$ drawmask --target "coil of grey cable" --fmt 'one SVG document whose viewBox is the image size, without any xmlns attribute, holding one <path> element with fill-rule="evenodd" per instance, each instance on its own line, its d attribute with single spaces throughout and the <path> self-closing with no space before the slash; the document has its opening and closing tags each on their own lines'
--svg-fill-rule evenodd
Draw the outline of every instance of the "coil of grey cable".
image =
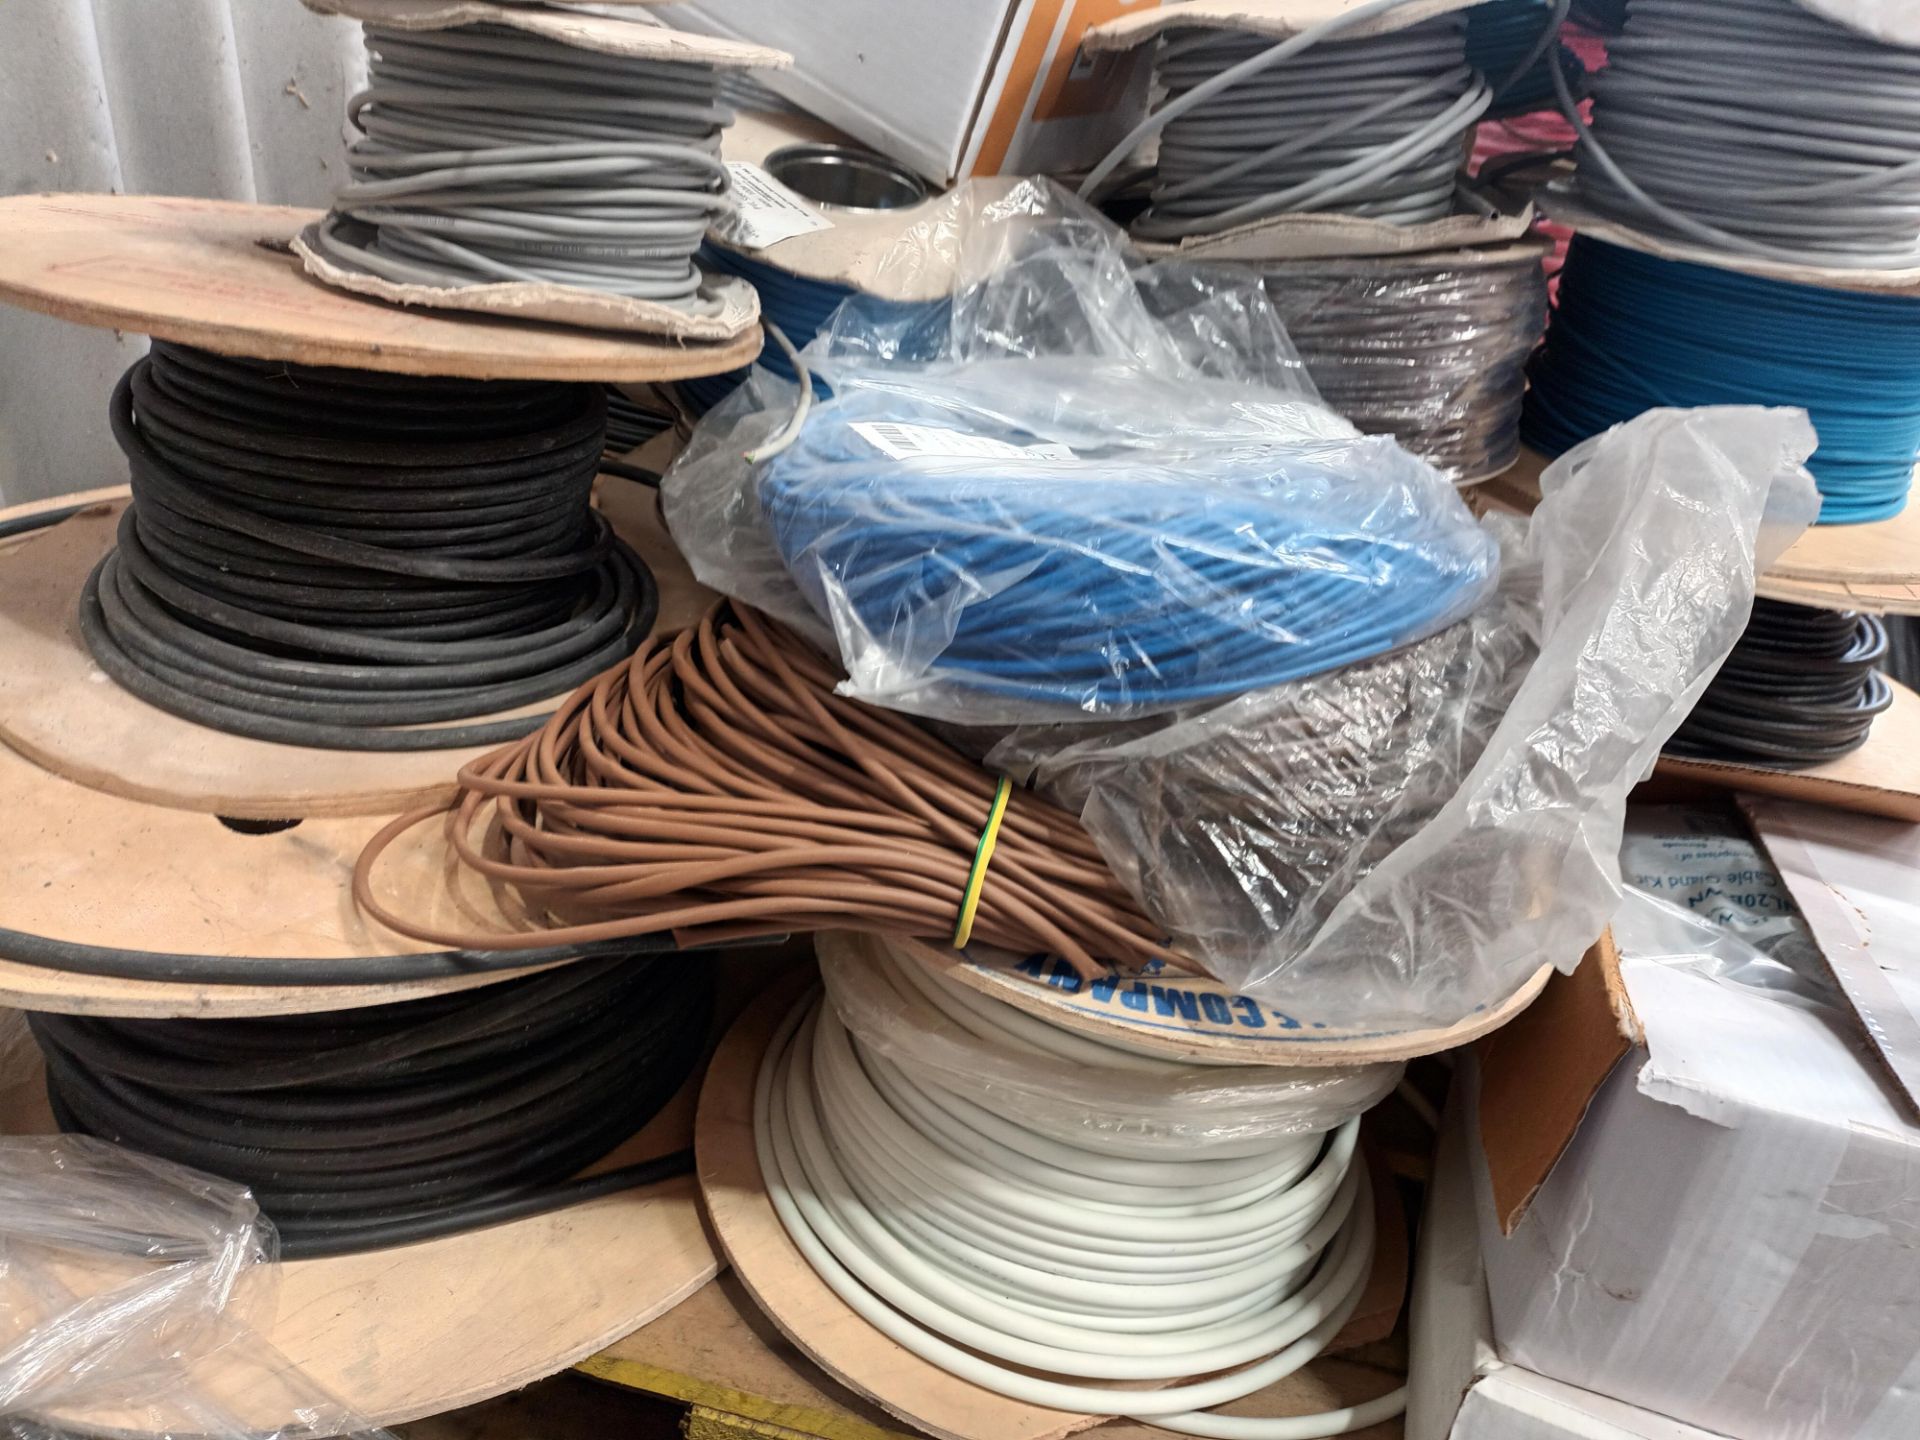
<svg viewBox="0 0 1920 1440">
<path fill-rule="evenodd" d="M 1518 423 L 1525 389 L 1524 366 L 1546 323 L 1547 288 L 1538 247 L 1517 246 L 1495 252 L 1459 251 L 1373 258 L 1314 259 L 1276 263 L 1263 268 L 1263 283 L 1324 400 L 1366 433 L 1387 434 L 1458 482 L 1485 478 L 1511 465 L 1519 453 Z"/>
<path fill-rule="evenodd" d="M 348 150 L 351 175 L 318 233 L 318 246 L 337 263 L 400 283 L 455 287 L 513 281 L 549 282 L 660 303 L 702 316 L 719 313 L 692 259 L 710 221 L 728 207 L 729 177 L 720 157 L 720 134 L 732 118 L 712 65 L 602 54 L 501 25 L 483 24 L 409 33 L 367 25 L 370 83 L 349 105 L 349 118 L 362 134 Z"/>
<path fill-rule="evenodd" d="M 1879 42 L 1815 15 L 1792 0 L 1632 0 L 1622 35 L 1609 42 L 1609 66 L 1596 78 L 1593 122 L 1577 152 L 1576 191 L 1596 209 L 1639 228 L 1777 262 L 1893 269 L 1920 263 L 1920 53 Z M 1562 108 L 1576 117 L 1568 87 L 1560 84 Z"/>
<path fill-rule="evenodd" d="M 1288 213 L 1338 212 L 1412 225 L 1452 213 L 1463 138 L 1491 102 L 1491 89 L 1465 58 L 1465 14 L 1449 14 L 1388 33 L 1353 39 L 1330 38 L 1361 16 L 1357 9 L 1276 45 L 1267 35 L 1183 26 L 1166 32 L 1155 59 L 1155 79 L 1167 97 L 1136 135 L 1159 133 L 1159 154 L 1150 207 L 1131 227 L 1141 239 L 1170 242 Z M 1117 162 L 1111 155 L 1088 182 L 1097 185 Z M 1390 4 L 1359 7 L 1371 14 L 1398 8 Z"/>
</svg>

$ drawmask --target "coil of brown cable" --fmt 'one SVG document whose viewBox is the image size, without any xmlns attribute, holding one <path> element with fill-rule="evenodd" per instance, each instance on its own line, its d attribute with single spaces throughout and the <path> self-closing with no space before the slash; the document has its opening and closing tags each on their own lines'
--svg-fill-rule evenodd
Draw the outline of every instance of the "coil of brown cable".
<svg viewBox="0 0 1920 1440">
<path fill-rule="evenodd" d="M 946 941 L 954 932 L 998 779 L 901 716 L 834 694 L 838 672 L 793 633 L 745 606 L 722 603 L 687 630 L 649 646 L 577 691 L 540 731 L 462 768 L 455 800 L 400 816 L 372 839 L 356 865 L 354 893 L 364 913 L 413 938 L 478 950 L 589 943 L 671 931 L 686 945 L 826 928 L 895 933 Z M 1009 800 L 971 931 L 976 940 L 1022 953 L 1051 952 L 1090 976 L 1114 962 L 1178 962 L 1157 927 L 1124 892 L 1075 818 L 1023 792 Z M 455 931 L 416 922 L 376 900 L 370 878 L 382 852 L 405 831 L 443 815 L 460 862 L 512 890 L 553 925 L 523 932 Z"/>
</svg>

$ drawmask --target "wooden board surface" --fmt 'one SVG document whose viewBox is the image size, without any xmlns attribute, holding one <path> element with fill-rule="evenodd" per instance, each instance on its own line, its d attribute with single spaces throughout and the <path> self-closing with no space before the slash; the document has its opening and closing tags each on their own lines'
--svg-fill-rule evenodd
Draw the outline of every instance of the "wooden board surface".
<svg viewBox="0 0 1920 1440">
<path fill-rule="evenodd" d="M 554 1374 L 662 1314 L 714 1277 L 720 1262 L 703 1222 L 693 1177 L 684 1177 L 505 1225 L 393 1249 L 283 1265 L 274 1309 L 257 1331 L 318 1389 L 374 1425 L 385 1425 L 472 1404 Z M 195 1386 L 254 1431 L 277 1431 L 293 1422 L 288 1391 L 257 1385 L 210 1362 L 195 1368 Z M 602 1163 L 629 1163 L 682 1149 L 690 1141 L 697 1075 L 650 1125 Z M 22 1135 L 53 1132 L 42 1084 L 10 1091 L 16 1102 L 0 1116 L 0 1133 Z M 129 1417 L 93 1410 L 46 1417 L 94 1433 L 129 1433 Z"/>
<path fill-rule="evenodd" d="M 1064 961 L 957 953 L 905 938 L 888 941 L 901 953 L 990 996 L 1070 1029 L 1113 1039 L 1172 1058 L 1274 1066 L 1342 1066 L 1411 1059 L 1468 1043 L 1500 1027 L 1527 1007 L 1544 986 L 1553 967 L 1542 965 L 1507 999 L 1446 1027 L 1399 1031 L 1359 1029 L 1334 1018 L 1294 1013 L 1241 994 L 1208 976 L 1167 972 L 1084 981 Z"/>
<path fill-rule="evenodd" d="M 685 1402 L 695 1408 L 686 1432 L 720 1440 L 771 1437 L 775 1440 L 913 1440 L 919 1433 L 834 1380 L 813 1363 L 762 1314 L 737 1275 L 726 1271 L 671 1312 L 578 1364 L 575 1371 L 620 1386 Z M 1402 1382 L 1399 1371 L 1353 1357 L 1321 1356 L 1293 1376 L 1257 1396 L 1223 1408 L 1223 1413 L 1309 1414 L 1370 1399 Z M 1082 1433 L 1092 1440 L 1164 1440 L 1171 1432 L 1116 1419 Z M 1402 1422 L 1395 1419 L 1356 1433 L 1354 1440 L 1401 1440 Z"/>
<path fill-rule="evenodd" d="M 1877 613 L 1920 615 L 1920 503 L 1910 503 L 1898 516 L 1867 524 L 1812 526 L 1760 579 L 1756 592 L 1763 597 L 1827 609 L 1853 609 Z M 1526 515 L 1540 502 L 1539 476 L 1551 462 L 1539 453 L 1524 448 L 1514 465 L 1473 492 Z"/>
<path fill-rule="evenodd" d="M 18 195 L 0 199 L 0 299 L 81 324 L 125 330 L 238 356 L 451 377 L 624 381 L 668 380 L 723 373 L 750 362 L 762 345 L 758 326 L 723 344 L 687 344 L 641 335 L 583 330 L 528 321 L 404 308 L 335 291 L 307 277 L 283 247 L 319 213 L 303 209 L 176 197 L 100 195 Z"/>
<path fill-rule="evenodd" d="M 112 545 L 123 502 L 116 499 L 0 549 L 0 655 L 0 740 L 57 775 L 129 799 L 245 820 L 386 815 L 451 798 L 458 769 L 493 747 L 404 752 L 333 750 L 275 743 L 224 733 L 156 708 L 116 685 L 99 670 L 78 631 L 77 604 L 86 576 Z M 628 481 L 605 477 L 599 487 L 599 506 L 653 571 L 661 592 L 660 627 L 677 628 L 698 618 L 714 597 L 696 581 L 663 529 L 655 492 Z M 537 715 L 553 708 L 550 699 L 511 713 Z"/>
<path fill-rule="evenodd" d="M 1920 695 L 1890 678 L 1893 700 L 1890 708 L 1875 720 L 1865 745 L 1851 754 L 1801 770 L 1785 770 L 1754 765 L 1660 757 L 1655 776 L 1707 783 L 1721 789 L 1767 795 L 1912 822 L 1920 822 Z"/>
<path fill-rule="evenodd" d="M 752 1106 L 755 1075 L 770 1038 L 802 992 L 798 985 L 769 990 L 746 1009 L 717 1049 L 703 1089 L 696 1126 L 700 1181 L 713 1230 L 743 1289 L 765 1319 L 760 1328 L 744 1317 L 730 1325 L 713 1301 L 698 1314 L 707 1319 L 703 1369 L 715 1370 L 715 1357 L 737 1345 L 756 1357 L 728 1371 L 756 1378 L 719 1383 L 749 1395 L 779 1394 L 800 1411 L 819 1411 L 832 1394 L 850 1394 L 863 1403 L 851 1413 L 859 1426 L 815 1432 L 834 1440 L 873 1440 L 906 1426 L 949 1440 L 1037 1440 L 1087 1431 L 1104 1419 L 1021 1404 L 962 1381 L 913 1355 L 874 1329 L 821 1281 L 787 1235 L 763 1188 L 753 1143 Z M 743 1334 L 766 1335 L 765 1324 L 826 1373 L 836 1389 L 824 1389 L 816 1378 L 777 1379 L 779 1369 L 795 1370 L 790 1350 L 763 1365 Z M 1250 1396 L 1234 1413 L 1302 1413 L 1322 1404 L 1310 1380 Z M 657 1371 L 668 1367 L 647 1358 L 646 1340 L 626 1341 L 612 1358 Z M 1159 1432 L 1132 1422 L 1115 1422 L 1111 1434 L 1130 1440 Z M 621 1367 L 596 1361 L 594 1373 L 620 1379 Z M 1376 1376 L 1367 1396 L 1383 1393 L 1396 1382 Z"/>
</svg>

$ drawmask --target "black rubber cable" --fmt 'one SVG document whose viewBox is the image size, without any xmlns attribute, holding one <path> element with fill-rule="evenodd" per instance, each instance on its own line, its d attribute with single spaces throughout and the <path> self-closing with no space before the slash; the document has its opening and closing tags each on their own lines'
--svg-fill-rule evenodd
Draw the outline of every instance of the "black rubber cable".
<svg viewBox="0 0 1920 1440">
<path fill-rule="evenodd" d="M 1874 719 L 1891 705 L 1892 691 L 1878 668 L 1888 653 L 1886 628 L 1875 617 L 1758 599 L 1745 632 L 1687 720 L 1667 744 L 1664 752 L 1677 758 L 1797 768 L 1818 764 L 1855 751 L 1867 741 Z"/>
<path fill-rule="evenodd" d="M 103 671 L 145 701 L 213 728 L 272 741 L 340 749 L 415 750 L 501 743 L 536 729 L 545 716 L 480 719 L 560 696 L 630 653 L 651 628 L 658 597 L 647 569 L 590 506 L 604 440 L 604 404 L 597 386 L 429 379 L 234 359 L 162 342 L 123 376 L 112 403 L 113 431 L 129 459 L 134 503 L 123 516 L 118 544 L 89 578 L 79 611 L 83 635 Z"/>
<path fill-rule="evenodd" d="M 706 1047 L 712 1004 L 712 973 L 705 965 L 629 956 L 587 961 L 499 985 L 367 1009 L 251 1019 L 135 1021 L 37 1013 L 28 1019 L 47 1061 L 49 1096 L 59 1125 L 247 1184 L 280 1233 L 282 1258 L 297 1259 L 384 1248 L 517 1219 L 686 1172 L 692 1155 L 685 1151 L 592 1176 L 577 1175 L 643 1127 L 681 1088 Z"/>
</svg>

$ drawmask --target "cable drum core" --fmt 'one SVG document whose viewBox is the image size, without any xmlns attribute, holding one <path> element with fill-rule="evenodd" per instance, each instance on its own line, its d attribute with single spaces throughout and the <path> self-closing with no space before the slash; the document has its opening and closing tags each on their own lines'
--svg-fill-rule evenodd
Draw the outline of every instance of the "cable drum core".
<svg viewBox="0 0 1920 1440">
<path fill-rule="evenodd" d="M 48 1094 L 61 1129 L 104 1138 L 249 1185 L 282 1236 L 282 1256 L 288 1260 L 383 1248 L 517 1219 L 680 1174 L 692 1167 L 687 1151 L 582 1178 L 571 1178 L 641 1129 L 682 1086 L 705 1048 L 712 1000 L 712 971 L 678 957 L 618 957 L 577 963 L 498 985 L 360 1010 L 256 1019 L 128 1020 L 34 1013 L 28 1021 L 48 1063 Z"/>
<path fill-rule="evenodd" d="M 1525 364 L 1546 323 L 1547 287 L 1538 252 L 1529 247 L 1505 259 L 1488 261 L 1471 252 L 1421 256 L 1289 261 L 1264 268 L 1263 284 L 1324 401 L 1367 434 L 1389 434 L 1457 482 L 1488 477 L 1517 459 Z"/>
<path fill-rule="evenodd" d="M 651 627 L 658 596 L 647 569 L 590 506 L 604 442 L 605 406 L 595 386 L 423 379 L 226 357 L 162 342 L 122 377 L 112 403 L 112 429 L 129 462 L 134 502 L 122 516 L 118 543 L 89 576 L 80 607 L 81 634 L 103 671 L 142 700 L 216 730 L 286 743 L 355 750 L 418 750 L 503 742 L 538 728 L 543 716 L 484 719 L 562 694 L 631 652 Z"/>
<path fill-rule="evenodd" d="M 335 262 L 399 283 L 455 287 L 504 282 L 544 282 L 658 303 L 696 315 L 719 315 L 722 303 L 705 292 L 693 258 L 711 222 L 729 208 L 730 179 L 720 156 L 720 135 L 734 115 L 720 97 L 718 72 L 711 65 L 603 54 L 502 25 L 479 24 L 439 30 L 401 31 L 368 24 L 369 86 L 349 103 L 349 121 L 362 132 L 347 153 L 352 180 L 337 191 L 333 210 L 318 229 L 318 247 Z"/>
</svg>

